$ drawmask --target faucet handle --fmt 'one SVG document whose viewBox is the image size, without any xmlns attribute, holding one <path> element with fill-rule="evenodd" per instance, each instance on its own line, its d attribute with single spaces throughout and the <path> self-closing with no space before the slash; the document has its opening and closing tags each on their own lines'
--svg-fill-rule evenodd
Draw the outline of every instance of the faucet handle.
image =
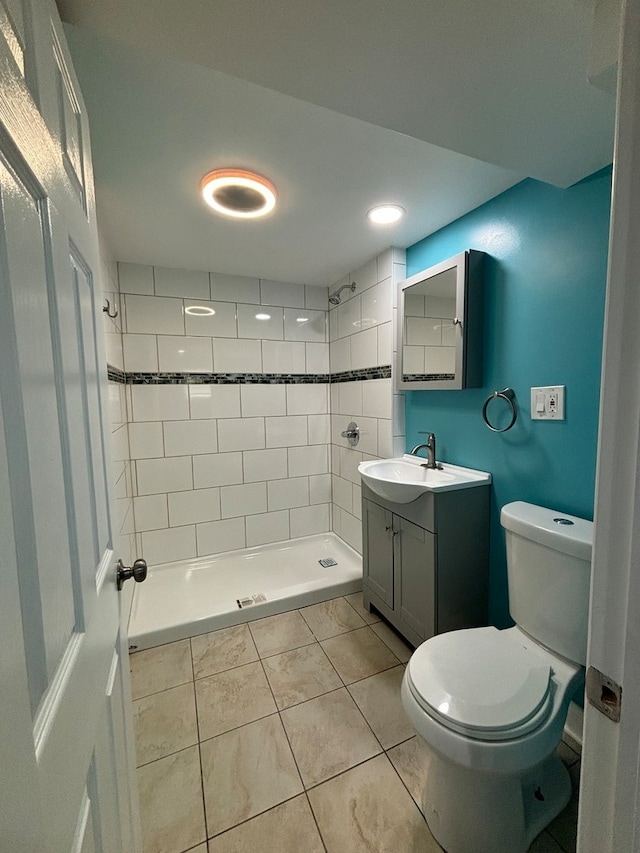
<svg viewBox="0 0 640 853">
<path fill-rule="evenodd" d="M 418 431 L 418 434 L 426 435 L 429 437 L 434 437 L 435 439 L 435 434 L 431 431 Z"/>
</svg>

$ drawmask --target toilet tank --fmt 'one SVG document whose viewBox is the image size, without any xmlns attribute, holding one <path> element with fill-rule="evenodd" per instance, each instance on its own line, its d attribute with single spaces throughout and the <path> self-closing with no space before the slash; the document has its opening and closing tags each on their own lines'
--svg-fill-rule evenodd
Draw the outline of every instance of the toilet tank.
<svg viewBox="0 0 640 853">
<path fill-rule="evenodd" d="M 510 612 L 517 625 L 543 645 L 574 662 L 582 665 L 586 665 L 588 613 L 593 526 L 592 522 L 560 512 L 519 501 L 507 504 L 501 509 L 501 524 L 505 528 Z"/>
</svg>

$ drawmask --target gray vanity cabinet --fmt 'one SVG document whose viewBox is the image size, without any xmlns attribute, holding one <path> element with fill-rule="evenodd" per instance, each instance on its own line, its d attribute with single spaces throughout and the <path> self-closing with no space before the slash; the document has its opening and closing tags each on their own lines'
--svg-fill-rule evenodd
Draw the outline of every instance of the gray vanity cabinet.
<svg viewBox="0 0 640 853">
<path fill-rule="evenodd" d="M 363 545 L 363 596 L 366 609 L 375 608 L 404 636 L 415 646 L 437 633 L 486 624 L 489 562 L 489 485 L 447 492 L 428 492 L 409 504 L 393 504 L 375 494 L 363 482 L 362 491 Z"/>
</svg>

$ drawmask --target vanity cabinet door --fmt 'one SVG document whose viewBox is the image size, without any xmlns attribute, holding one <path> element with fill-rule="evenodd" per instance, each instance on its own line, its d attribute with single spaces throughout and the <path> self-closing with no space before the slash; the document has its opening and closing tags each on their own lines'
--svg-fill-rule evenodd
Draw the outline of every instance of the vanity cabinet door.
<svg viewBox="0 0 640 853">
<path fill-rule="evenodd" d="M 394 538 L 395 582 L 395 608 L 402 621 L 408 626 L 424 641 L 436 633 L 435 585 L 435 561 L 436 535 L 400 517 L 393 515 L 393 523 L 396 534 Z"/>
<path fill-rule="evenodd" d="M 391 608 L 394 607 L 393 558 L 393 517 L 391 512 L 365 499 L 363 503 L 363 567 L 364 581 L 375 595 Z"/>
</svg>

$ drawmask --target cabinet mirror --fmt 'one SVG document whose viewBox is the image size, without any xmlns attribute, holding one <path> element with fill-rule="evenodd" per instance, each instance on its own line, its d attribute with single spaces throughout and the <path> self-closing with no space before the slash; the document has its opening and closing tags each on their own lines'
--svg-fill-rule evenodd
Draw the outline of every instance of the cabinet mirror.
<svg viewBox="0 0 640 853">
<path fill-rule="evenodd" d="M 482 383 L 483 266 L 484 252 L 469 250 L 408 278 L 399 284 L 397 340 L 397 354 L 395 368 L 395 384 L 398 389 L 422 390 L 479 387 Z"/>
</svg>

